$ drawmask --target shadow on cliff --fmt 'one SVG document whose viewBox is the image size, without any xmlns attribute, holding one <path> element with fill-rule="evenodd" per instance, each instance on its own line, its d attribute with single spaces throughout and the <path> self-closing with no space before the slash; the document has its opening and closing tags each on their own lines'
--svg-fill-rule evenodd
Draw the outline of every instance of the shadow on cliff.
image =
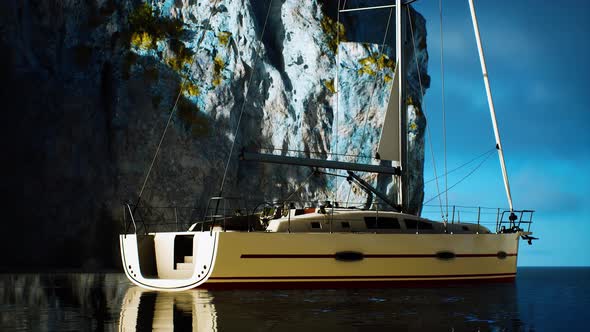
<svg viewBox="0 0 590 332">
<path fill-rule="evenodd" d="M 109 132 L 111 128 L 113 89 L 111 58 L 116 58 L 116 50 L 108 43 L 99 49 L 91 43 L 91 36 L 98 28 L 93 20 L 81 20 L 75 32 L 68 31 L 66 22 L 72 10 L 79 9 L 82 16 L 105 18 L 113 14 L 112 8 L 61 8 L 45 2 L 27 1 L 6 1 L 1 4 L 2 37 L 0 43 L 3 51 L 0 55 L 0 89 L 6 117 L 4 139 L 5 166 L 10 170 L 3 184 L 5 193 L 9 193 L 3 231 L 7 235 L 2 242 L 2 271 L 13 267 L 27 268 L 38 267 L 108 267 L 112 258 L 101 263 L 104 257 L 116 255 L 115 247 L 109 235 L 118 228 L 105 206 L 104 197 L 114 189 L 109 179 L 115 178 L 112 165 L 113 157 Z M 108 41 L 109 35 L 105 35 L 99 42 Z M 76 41 L 72 44 L 67 40 L 68 36 Z"/>
<path fill-rule="evenodd" d="M 5 112 L 3 150 L 6 175 L 2 185 L 7 207 L 4 216 L 1 271 L 62 268 L 88 271 L 119 268 L 118 234 L 122 231 L 122 202 L 135 201 L 145 174 L 182 79 L 177 70 L 146 56 L 132 55 L 129 49 L 129 34 L 126 28 L 110 29 L 107 25 L 128 26 L 128 15 L 135 7 L 132 1 L 106 1 L 101 7 L 85 4 L 51 5 L 30 0 L 2 2 L 0 48 L 6 51 L 0 53 L 0 92 Z M 201 206 L 208 198 L 217 194 L 230 145 L 227 133 L 234 130 L 241 100 L 237 99 L 229 118 L 214 118 L 204 113 L 190 100 L 181 97 L 172 125 L 144 194 L 144 204 L 175 204 Z M 261 113 L 246 112 L 236 146 L 261 146 Z M 236 148 L 230 167 L 228 191 L 236 192 L 239 179 Z M 232 83 L 235 91 L 244 90 L 245 80 Z M 260 86 L 263 76 L 253 82 Z M 249 170 L 256 171 L 258 166 L 248 166 Z M 247 109 L 256 109 L 250 102 Z"/>
</svg>

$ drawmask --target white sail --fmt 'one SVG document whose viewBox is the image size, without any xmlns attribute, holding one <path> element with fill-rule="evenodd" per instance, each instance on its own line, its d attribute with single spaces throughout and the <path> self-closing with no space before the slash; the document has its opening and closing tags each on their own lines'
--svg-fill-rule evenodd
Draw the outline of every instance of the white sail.
<svg viewBox="0 0 590 332">
<path fill-rule="evenodd" d="M 383 124 L 379 143 L 377 151 L 378 158 L 382 160 L 387 160 L 399 162 L 400 160 L 400 124 L 399 107 L 400 103 L 399 100 L 400 96 L 398 67 L 396 64 L 396 69 L 394 74 L 394 78 L 390 96 Z"/>
</svg>

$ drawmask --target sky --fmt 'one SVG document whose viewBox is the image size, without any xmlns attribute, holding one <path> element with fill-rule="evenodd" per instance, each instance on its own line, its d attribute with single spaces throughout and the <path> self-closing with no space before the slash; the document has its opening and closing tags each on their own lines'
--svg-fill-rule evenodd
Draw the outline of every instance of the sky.
<svg viewBox="0 0 590 332">
<path fill-rule="evenodd" d="M 590 2 L 579 0 L 558 2 L 525 0 L 501 1 L 478 0 L 475 4 L 515 209 L 535 209 L 531 231 L 540 239 L 529 246 L 522 240 L 518 266 L 590 266 L 590 242 L 585 231 L 590 219 L 590 106 L 588 77 L 590 73 L 590 45 L 587 40 L 590 29 Z M 424 107 L 429 123 L 438 176 L 443 174 L 444 164 L 441 77 L 441 45 L 443 45 L 444 71 L 444 102 L 446 114 L 447 148 L 447 170 L 452 169 L 490 150 L 495 143 L 469 8 L 467 0 L 443 0 L 442 18 L 443 44 L 440 37 L 439 0 L 418 0 L 413 5 L 427 20 L 430 86 L 426 93 Z M 475 172 L 448 192 L 449 205 L 467 206 L 508 207 L 498 158 L 495 151 Z M 478 165 L 482 158 L 448 175 L 448 187 L 454 185 Z M 424 176 L 426 181 L 434 178 L 433 163 L 427 141 Z M 435 199 L 424 208 L 425 216 L 440 219 L 439 200 Z M 425 199 L 436 196 L 437 191 L 434 180 L 425 187 Z M 444 188 L 444 178 L 438 185 Z M 465 208 L 463 219 L 469 215 Z M 493 214 L 485 217 L 496 220 Z"/>
</svg>

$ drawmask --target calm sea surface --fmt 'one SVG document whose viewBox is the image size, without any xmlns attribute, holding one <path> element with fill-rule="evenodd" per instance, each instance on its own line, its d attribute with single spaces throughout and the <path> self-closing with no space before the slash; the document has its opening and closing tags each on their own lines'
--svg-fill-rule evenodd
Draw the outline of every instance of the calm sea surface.
<svg viewBox="0 0 590 332">
<path fill-rule="evenodd" d="M 0 331 L 143 331 L 147 330 L 250 331 L 381 331 L 385 330 L 442 331 L 528 331 L 588 330 L 588 317 L 590 306 L 590 268 L 519 268 L 516 284 L 491 284 L 426 288 L 308 290 L 214 291 L 198 290 L 176 293 L 147 292 L 130 284 L 122 274 L 0 274 Z"/>
</svg>

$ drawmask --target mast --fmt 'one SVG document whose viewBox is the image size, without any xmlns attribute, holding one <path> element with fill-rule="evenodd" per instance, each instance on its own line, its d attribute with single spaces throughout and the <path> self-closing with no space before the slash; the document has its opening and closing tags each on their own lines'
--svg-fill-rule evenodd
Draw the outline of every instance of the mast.
<svg viewBox="0 0 590 332">
<path fill-rule="evenodd" d="M 398 202 L 401 206 L 403 212 L 407 211 L 408 205 L 409 192 L 407 182 L 408 175 L 407 164 L 407 117 L 406 94 L 406 69 L 404 52 L 405 36 L 406 17 L 403 13 L 403 0 L 396 0 L 395 6 L 396 20 L 396 64 L 397 66 L 396 71 L 398 75 L 399 83 L 397 87 L 398 91 L 399 119 L 399 162 L 401 169 L 401 174 L 397 179 L 399 180 L 398 185 Z"/>
<path fill-rule="evenodd" d="M 510 209 L 510 211 L 513 211 L 513 205 L 508 177 L 504 159 L 503 151 L 499 132 L 496 117 L 488 76 L 479 29 L 476 15 L 473 0 L 469 0 L 469 2 L 472 19 L 480 60 L 482 71 L 487 97 L 492 122 L 496 141 L 496 150 L 497 148 L 506 193 Z"/>
</svg>

